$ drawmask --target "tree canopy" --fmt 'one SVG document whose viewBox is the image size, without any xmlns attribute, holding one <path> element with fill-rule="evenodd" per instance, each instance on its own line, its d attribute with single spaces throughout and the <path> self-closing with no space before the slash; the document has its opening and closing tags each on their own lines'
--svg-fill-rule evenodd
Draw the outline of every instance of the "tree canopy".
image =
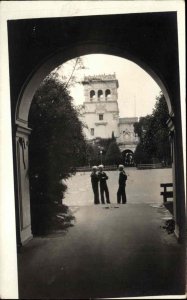
<svg viewBox="0 0 187 300">
<path fill-rule="evenodd" d="M 160 95 L 156 99 L 155 107 L 152 114 L 145 117 L 141 117 L 139 121 L 134 124 L 135 133 L 137 133 L 140 139 L 140 142 L 137 147 L 134 156 L 136 163 L 150 163 L 155 161 L 159 162 L 163 162 L 167 165 L 170 164 L 171 159 L 170 154 L 169 131 L 167 124 L 167 120 L 169 119 L 169 114 L 167 104 L 165 100 L 164 96 L 161 92 Z"/>
<path fill-rule="evenodd" d="M 95 139 L 92 143 L 87 143 L 86 152 L 86 165 L 97 165 L 101 163 L 101 162 L 105 164 L 112 163 L 106 159 L 106 155 L 109 147 L 112 142 L 115 142 L 115 138 L 113 134 L 111 138 L 99 138 Z M 101 153 L 102 150 L 102 155 Z"/>
<path fill-rule="evenodd" d="M 112 141 L 109 146 L 107 151 L 105 159 L 106 159 L 107 164 L 116 164 L 116 165 L 120 163 L 122 159 L 121 153 L 119 148 L 116 142 L 117 141 Z"/>
<path fill-rule="evenodd" d="M 29 154 L 30 160 L 30 178 L 31 200 L 32 207 L 33 206 L 37 205 L 37 208 L 44 204 L 47 206 L 56 202 L 61 202 L 65 188 L 64 186 L 59 184 L 59 180 L 65 179 L 74 174 L 74 168 L 78 165 L 82 165 L 85 159 L 84 155 L 85 151 L 86 143 L 83 133 L 83 126 L 78 117 L 78 113 L 73 105 L 72 99 L 64 83 L 60 82 L 53 73 L 44 80 L 35 94 L 33 99 L 29 115 L 29 125 L 32 129 L 30 140 Z"/>
</svg>

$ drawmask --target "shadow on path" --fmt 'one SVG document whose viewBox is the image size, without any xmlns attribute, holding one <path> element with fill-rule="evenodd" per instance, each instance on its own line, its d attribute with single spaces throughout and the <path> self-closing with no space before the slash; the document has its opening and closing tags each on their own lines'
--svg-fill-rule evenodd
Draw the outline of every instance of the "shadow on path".
<svg viewBox="0 0 187 300">
<path fill-rule="evenodd" d="M 177 295 L 185 293 L 184 286 L 184 257 L 185 253 L 183 245 L 178 244 L 173 234 L 168 235 L 162 227 L 168 213 L 163 207 L 140 204 L 128 204 L 124 205 L 107 205 L 76 207 L 72 207 L 76 220 L 74 227 L 69 228 L 67 232 L 42 238 L 35 238 L 22 248 L 21 253 L 18 254 L 19 285 L 20 299 L 76 299 L 126 297 L 132 296 Z"/>
</svg>

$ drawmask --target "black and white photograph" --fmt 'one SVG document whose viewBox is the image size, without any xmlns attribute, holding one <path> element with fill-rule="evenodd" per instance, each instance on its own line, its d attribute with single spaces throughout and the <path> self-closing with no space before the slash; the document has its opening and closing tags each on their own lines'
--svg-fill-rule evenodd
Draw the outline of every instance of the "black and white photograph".
<svg viewBox="0 0 187 300">
<path fill-rule="evenodd" d="M 184 32 L 185 12 L 184 1 L 136 1 L 2 1 L 0 5 L 1 25 L 0 37 L 1 45 L 0 63 L 1 107 L 0 117 L 1 127 L 0 135 L 1 153 L 0 169 L 1 183 L 1 257 L 0 298 L 5 299 L 99 299 L 186 298 L 186 220 L 185 125 L 185 36 Z"/>
</svg>

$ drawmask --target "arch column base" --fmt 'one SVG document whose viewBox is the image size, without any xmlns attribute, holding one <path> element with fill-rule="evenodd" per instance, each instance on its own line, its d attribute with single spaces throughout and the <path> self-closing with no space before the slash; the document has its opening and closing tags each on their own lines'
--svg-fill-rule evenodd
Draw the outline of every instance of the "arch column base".
<svg viewBox="0 0 187 300">
<path fill-rule="evenodd" d="M 23 228 L 20 233 L 21 243 L 21 245 L 24 245 L 32 239 L 33 237 L 31 229 L 31 225 L 30 224 L 27 228 Z"/>
</svg>

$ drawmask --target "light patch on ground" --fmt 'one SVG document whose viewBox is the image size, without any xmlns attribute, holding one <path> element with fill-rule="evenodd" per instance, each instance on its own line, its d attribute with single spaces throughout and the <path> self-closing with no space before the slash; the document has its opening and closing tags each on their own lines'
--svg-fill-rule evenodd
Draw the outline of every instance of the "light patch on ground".
<svg viewBox="0 0 187 300">
<path fill-rule="evenodd" d="M 172 182 L 172 170 L 170 169 L 137 170 L 136 168 L 127 168 L 126 170 L 128 177 L 126 188 L 127 202 L 133 204 L 143 204 L 141 203 L 161 205 L 163 202 L 162 196 L 160 196 L 161 189 L 160 187 L 160 183 Z M 93 194 L 90 177 L 90 172 L 78 173 L 67 180 L 68 189 L 65 195 L 65 200 L 64 198 L 63 203 L 69 206 L 76 206 L 93 205 Z M 112 204 L 117 203 L 116 195 L 118 187 L 118 171 L 106 171 L 109 177 L 108 182 L 107 181 L 110 195 L 110 200 Z"/>
</svg>

